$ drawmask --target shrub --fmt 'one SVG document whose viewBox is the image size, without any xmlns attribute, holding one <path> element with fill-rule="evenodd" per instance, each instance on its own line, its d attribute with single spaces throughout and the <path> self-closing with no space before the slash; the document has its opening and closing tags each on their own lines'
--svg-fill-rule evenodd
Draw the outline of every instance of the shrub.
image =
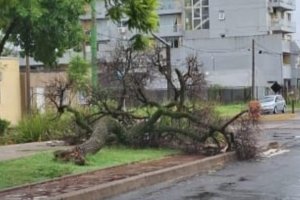
<svg viewBox="0 0 300 200">
<path fill-rule="evenodd" d="M 48 122 L 49 121 L 45 119 L 43 115 L 37 114 L 33 114 L 33 115 L 25 117 L 18 125 L 16 131 L 15 137 L 15 141 L 18 143 L 32 142 L 37 141 L 41 141 L 43 137 L 46 133 L 49 125 Z"/>
<path fill-rule="evenodd" d="M 8 128 L 10 124 L 10 122 L 6 120 L 2 119 L 0 119 L 0 136 L 3 136 L 6 131 Z"/>
<path fill-rule="evenodd" d="M 73 134 L 73 119 L 71 114 L 67 113 L 64 113 L 60 118 L 56 118 L 54 119 L 52 114 L 52 118 L 49 118 L 49 116 L 48 116 L 49 126 L 46 134 L 46 138 L 44 139 L 58 139 L 56 140 L 62 139 L 69 135 Z"/>
<path fill-rule="evenodd" d="M 259 131 L 259 129 L 256 121 L 250 120 L 252 119 L 248 117 L 244 117 L 239 120 L 239 123 L 235 137 L 235 143 L 236 153 L 239 160 L 248 160 L 254 158 L 257 154 L 257 145 L 256 147 L 257 141 L 257 137 L 256 137 Z"/>
<path fill-rule="evenodd" d="M 71 131 L 69 131 L 71 118 L 68 116 L 63 116 L 59 118 L 55 118 L 55 116 L 53 113 L 41 114 L 37 113 L 30 116 L 25 117 L 18 125 L 15 132 L 12 137 L 16 143 L 22 143 L 39 141 L 43 141 L 51 139 L 59 139 L 63 138 L 65 133 Z"/>
</svg>

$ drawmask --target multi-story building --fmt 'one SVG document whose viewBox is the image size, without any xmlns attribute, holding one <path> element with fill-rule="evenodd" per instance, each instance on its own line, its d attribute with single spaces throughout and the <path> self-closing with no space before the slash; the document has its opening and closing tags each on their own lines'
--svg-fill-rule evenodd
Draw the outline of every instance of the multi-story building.
<svg viewBox="0 0 300 200">
<path fill-rule="evenodd" d="M 292 20 L 292 15 L 296 8 L 295 0 L 183 0 L 160 0 L 160 6 L 158 10 L 159 18 L 159 26 L 156 34 L 170 43 L 172 47 L 171 54 L 171 58 L 172 68 L 180 68 L 184 65 L 185 59 L 190 54 L 197 55 L 202 66 L 206 74 L 209 84 L 227 87 L 250 87 L 252 84 L 252 75 L 253 63 L 255 67 L 255 86 L 258 88 L 256 92 L 258 96 L 264 95 L 270 86 L 275 82 L 287 87 L 299 85 L 300 78 L 298 49 L 297 45 L 293 42 L 291 34 L 295 32 L 296 28 L 295 24 Z M 114 23 L 105 17 L 105 9 L 103 1 L 97 1 L 97 25 L 99 58 L 104 59 L 112 49 L 114 43 L 120 39 L 127 39 L 136 33 L 129 32 L 126 26 L 122 21 L 118 23 Z M 90 14 L 80 17 L 88 33 L 90 18 Z M 254 51 L 252 51 L 252 43 L 254 39 Z"/>
</svg>

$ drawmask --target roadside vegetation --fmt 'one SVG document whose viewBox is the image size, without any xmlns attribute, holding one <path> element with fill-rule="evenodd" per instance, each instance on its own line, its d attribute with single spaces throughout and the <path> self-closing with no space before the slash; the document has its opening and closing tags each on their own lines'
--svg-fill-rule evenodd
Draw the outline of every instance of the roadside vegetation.
<svg viewBox="0 0 300 200">
<path fill-rule="evenodd" d="M 216 102 L 215 110 L 223 117 L 231 117 L 235 115 L 241 111 L 247 108 L 247 104 L 245 103 L 224 104 L 217 103 Z M 295 112 L 300 111 L 300 101 L 298 100 L 296 100 L 294 105 L 295 107 Z M 292 111 L 292 105 L 291 101 L 289 102 L 287 102 L 287 114 L 290 114 Z M 270 116 L 266 115 L 263 115 L 263 119 L 266 118 L 270 117 Z M 271 115 L 271 118 L 272 117 L 275 118 L 279 115 Z"/>
<path fill-rule="evenodd" d="M 60 118 L 56 118 L 54 113 L 49 111 L 45 113 L 40 113 L 36 112 L 23 118 L 16 126 L 10 128 L 6 125 L 5 130 L 0 136 L 0 145 L 15 144 L 32 142 L 52 140 L 60 140 L 71 135 L 72 119 L 70 115 L 65 115 Z"/>
<path fill-rule="evenodd" d="M 76 174 L 99 169 L 140 161 L 146 161 L 160 159 L 166 156 L 181 153 L 175 150 L 165 149 L 132 149 L 125 147 L 119 147 L 113 146 L 111 147 L 106 147 L 96 154 L 87 156 L 87 164 L 84 166 L 78 166 L 71 163 L 61 163 L 53 160 L 53 152 L 50 151 L 37 154 L 32 156 L 14 160 L 0 162 L 0 189 L 30 183 L 42 181 L 66 175 Z"/>
<path fill-rule="evenodd" d="M 22 119 L 17 126 L 9 128 L 9 122 L 5 120 L 0 121 L 1 128 L 0 141 L 0 145 L 15 144 L 43 141 L 54 140 L 64 140 L 68 143 L 73 144 L 80 140 L 74 132 L 74 119 L 71 114 L 66 113 L 59 118 L 56 117 L 56 113 L 50 110 L 44 113 L 35 112 L 27 116 Z M 225 104 L 227 105 L 216 104 L 214 107 L 215 114 L 221 117 L 227 118 L 232 117 L 242 111 L 246 109 L 246 104 Z M 156 109 L 154 108 L 145 108 L 142 107 L 132 110 L 136 116 L 143 116 L 149 114 L 154 113 Z M 199 103 L 198 107 L 209 106 L 204 104 Z M 88 113 L 89 111 L 81 109 L 81 113 Z M 164 123 L 167 123 L 168 119 L 163 119 Z M 77 109 L 80 110 L 79 106 Z"/>
<path fill-rule="evenodd" d="M 215 108 L 215 110 L 221 115 L 219 116 L 226 117 L 231 117 L 237 114 L 243 110 L 247 109 L 247 104 L 245 103 L 237 103 L 235 104 L 217 104 Z"/>
</svg>

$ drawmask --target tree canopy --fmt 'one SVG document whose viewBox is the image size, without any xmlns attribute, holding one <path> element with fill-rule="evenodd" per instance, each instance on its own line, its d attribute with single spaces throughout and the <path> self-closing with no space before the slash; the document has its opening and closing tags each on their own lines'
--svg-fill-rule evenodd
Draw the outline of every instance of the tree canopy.
<svg viewBox="0 0 300 200">
<path fill-rule="evenodd" d="M 62 0 L 58 1 L 48 0 L 0 0 L 0 30 L 2 34 L 0 34 L 0 56 L 2 53 L 6 42 L 11 41 L 14 45 L 18 46 L 22 49 L 24 54 L 32 56 L 36 60 L 44 63 L 50 65 L 55 62 L 57 57 L 61 57 L 66 50 L 74 47 L 82 41 L 83 37 L 83 33 L 79 18 L 84 12 L 84 6 L 91 0 Z M 157 24 L 157 16 L 156 11 L 157 0 L 104 0 L 106 5 L 108 15 L 112 20 L 117 21 L 124 17 L 128 17 L 128 27 L 131 29 L 136 29 L 143 32 L 149 32 L 155 28 Z"/>
<path fill-rule="evenodd" d="M 132 29 L 136 29 L 139 31 L 145 32 L 149 32 L 155 29 L 157 25 L 158 19 L 157 13 L 156 12 L 157 4 L 157 0 L 105 0 L 105 4 L 107 8 L 108 12 L 108 15 L 112 20 L 117 21 L 121 19 L 121 18 L 128 17 L 127 25 L 130 30 Z"/>
<path fill-rule="evenodd" d="M 4 8 L 0 14 L 0 28 L 3 34 L 0 44 L 0 54 L 1 54 L 5 44 L 9 40 L 21 48 L 24 54 L 32 56 L 37 60 L 50 65 L 54 63 L 57 57 L 62 56 L 65 50 L 73 47 L 81 41 L 83 35 L 79 21 L 79 16 L 84 13 L 84 8 L 85 0 L 72 1 L 70 0 L 63 0 L 59 1 L 45 0 L 38 1 L 34 0 L 15 0 L 11 2 L 4 0 L 2 0 L 0 4 L 4 4 Z"/>
</svg>

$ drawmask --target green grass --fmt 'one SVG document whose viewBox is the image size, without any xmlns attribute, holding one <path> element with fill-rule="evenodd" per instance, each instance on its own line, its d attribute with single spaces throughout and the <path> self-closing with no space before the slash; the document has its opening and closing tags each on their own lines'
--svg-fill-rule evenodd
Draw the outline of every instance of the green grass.
<svg viewBox="0 0 300 200">
<path fill-rule="evenodd" d="M 178 151 L 165 149 L 130 149 L 123 147 L 112 147 L 108 148 L 105 148 L 95 155 L 91 155 L 87 157 L 87 166 L 79 166 L 69 163 L 62 163 L 53 161 L 53 156 L 52 152 L 37 153 L 38 154 L 20 159 L 0 162 L 0 189 L 30 183 L 37 182 L 65 175 L 75 174 L 89 171 L 108 167 L 140 161 L 152 160 L 161 158 L 165 156 L 179 153 Z"/>
<path fill-rule="evenodd" d="M 299 101 L 295 101 L 294 107 L 295 111 L 299 111 L 300 109 L 300 101 L 298 100 Z M 288 102 L 287 105 L 287 110 L 290 111 L 292 110 L 292 102 Z"/>
<path fill-rule="evenodd" d="M 220 105 L 216 105 L 216 111 L 221 115 L 219 116 L 226 117 L 231 117 L 237 114 L 248 107 L 246 106 L 248 105 L 240 103 L 242 104 L 232 104 Z"/>
</svg>

